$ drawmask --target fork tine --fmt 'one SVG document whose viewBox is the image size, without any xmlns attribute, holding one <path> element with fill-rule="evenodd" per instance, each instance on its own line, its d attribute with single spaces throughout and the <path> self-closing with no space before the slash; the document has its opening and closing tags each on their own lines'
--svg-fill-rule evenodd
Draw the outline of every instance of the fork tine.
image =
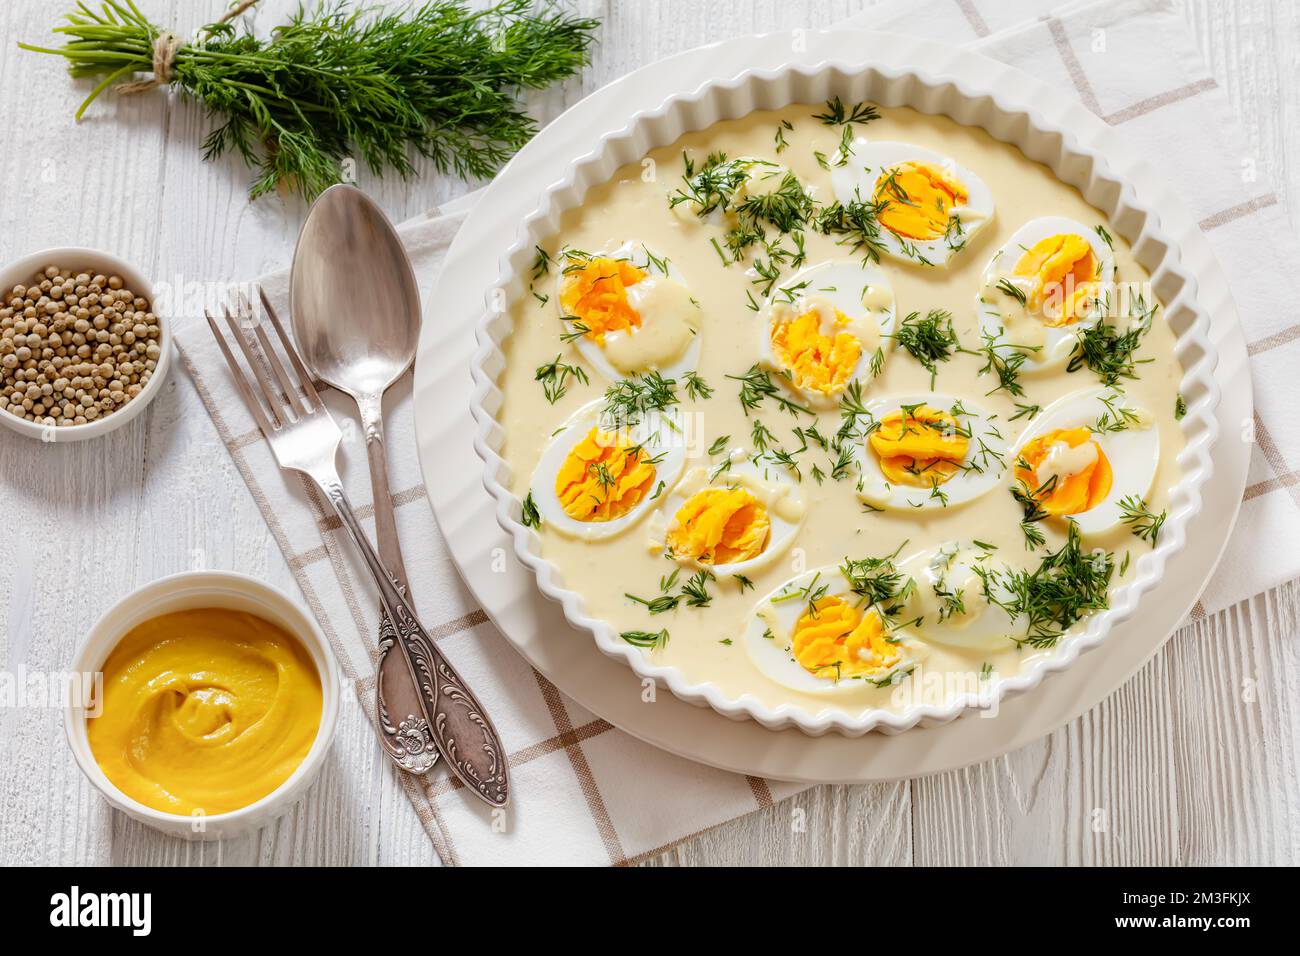
<svg viewBox="0 0 1300 956">
<path fill-rule="evenodd" d="M 210 330 L 214 336 L 224 357 L 228 364 L 236 387 L 264 435 L 269 435 L 274 428 L 266 416 L 261 404 L 254 394 L 246 376 L 225 340 L 211 314 L 205 310 L 205 314 Z"/>
<path fill-rule="evenodd" d="M 254 330 L 258 340 L 276 377 L 283 389 L 286 397 L 296 417 L 300 418 L 306 414 L 308 410 L 304 405 L 293 382 L 275 350 L 261 323 L 255 326 Z"/>
<path fill-rule="evenodd" d="M 274 386 L 267 378 L 253 349 L 243 334 L 228 308 L 222 306 L 226 321 L 257 381 L 266 400 L 268 410 L 277 427 L 291 423 L 284 405 Z"/>
<path fill-rule="evenodd" d="M 323 404 L 313 384 L 312 376 L 306 368 L 295 348 L 288 338 L 282 325 L 263 288 L 259 286 L 259 294 L 266 313 L 295 369 L 303 388 L 309 400 L 307 404 L 311 407 L 318 407 Z"/>
</svg>

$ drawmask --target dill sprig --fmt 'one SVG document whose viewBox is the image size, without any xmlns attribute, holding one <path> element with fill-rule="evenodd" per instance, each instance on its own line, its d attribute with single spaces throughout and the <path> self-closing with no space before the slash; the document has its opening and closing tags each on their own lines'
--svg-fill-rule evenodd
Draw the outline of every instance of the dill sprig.
<svg viewBox="0 0 1300 956">
<path fill-rule="evenodd" d="M 666 628 L 656 632 L 651 632 L 636 630 L 620 632 L 620 637 L 626 642 L 637 647 L 654 650 L 664 647 L 669 639 L 669 633 Z"/>
<path fill-rule="evenodd" d="M 1153 548 L 1157 545 L 1160 532 L 1167 518 L 1167 511 L 1163 511 L 1157 515 L 1150 510 L 1145 499 L 1135 494 L 1121 499 L 1118 505 L 1122 512 L 1121 521 L 1128 526 L 1133 535 L 1142 540 L 1148 541 Z"/>
<path fill-rule="evenodd" d="M 930 384 L 933 389 L 937 373 L 937 361 L 946 362 L 960 347 L 950 313 L 944 310 L 932 309 L 923 318 L 919 312 L 911 312 L 891 335 L 900 347 L 918 361 L 930 374 Z"/>
<path fill-rule="evenodd" d="M 772 380 L 770 373 L 755 364 L 742 375 L 726 375 L 725 378 L 741 382 L 739 398 L 746 415 L 760 407 L 765 399 L 769 397 L 773 398 L 781 409 L 793 415 L 800 413 L 814 415 L 812 410 L 783 396 L 779 388 Z"/>
<path fill-rule="evenodd" d="M 211 24 L 177 50 L 170 66 L 170 84 L 202 105 L 217 123 L 203 142 L 204 159 L 212 160 L 232 151 L 255 171 L 251 199 L 284 188 L 310 199 L 344 178 L 344 162 L 353 157 L 378 175 L 390 169 L 405 179 L 416 173 L 415 155 L 424 156 L 437 170 L 468 178 L 489 177 L 536 133 L 536 123 L 516 101 L 517 90 L 542 88 L 572 75 L 586 63 L 597 21 L 557 12 L 532 13 L 530 0 L 507 0 L 477 11 L 466 0 L 436 0 L 388 13 L 331 1 L 311 10 L 301 9 L 266 40 L 228 23 Z M 155 40 L 166 31 L 150 22 L 132 0 L 106 0 L 97 12 L 83 1 L 53 31 L 69 39 L 60 49 L 22 43 L 22 49 L 65 57 L 72 76 L 101 78 L 76 113 L 77 120 L 103 91 L 136 73 L 152 72 Z"/>
<path fill-rule="evenodd" d="M 569 381 L 571 378 L 583 384 L 589 384 L 589 377 L 582 367 L 561 362 L 561 356 L 557 354 L 553 361 L 538 367 L 535 372 L 535 380 L 542 383 L 545 397 L 549 404 L 554 404 L 567 393 Z"/>
<path fill-rule="evenodd" d="M 1024 618 L 1027 633 L 1016 642 L 1038 648 L 1053 647 L 1068 629 L 1092 611 L 1104 609 L 1108 606 L 1108 589 L 1114 569 L 1114 555 L 1103 551 L 1083 552 L 1079 527 L 1070 521 L 1066 542 L 1060 550 L 1045 555 L 1036 570 L 1008 572 L 998 578 L 1009 594 L 998 602 L 1013 617 Z"/>
<path fill-rule="evenodd" d="M 534 500 L 533 492 L 530 490 L 526 496 L 522 504 L 521 521 L 527 527 L 538 528 L 542 525 L 542 520 L 539 509 Z"/>
<path fill-rule="evenodd" d="M 847 203 L 835 202 L 823 208 L 814 221 L 814 228 L 824 234 L 837 236 L 839 244 L 848 246 L 855 252 L 861 252 L 868 260 L 878 263 L 882 254 L 887 248 L 878 218 L 879 214 L 888 204 L 888 199 L 877 203 L 862 201 L 859 196 Z"/>
</svg>

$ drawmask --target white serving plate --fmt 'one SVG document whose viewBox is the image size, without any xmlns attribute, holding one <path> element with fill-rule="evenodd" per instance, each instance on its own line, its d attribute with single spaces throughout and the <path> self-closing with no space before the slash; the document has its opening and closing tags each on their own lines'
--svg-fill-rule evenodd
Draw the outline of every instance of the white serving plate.
<svg viewBox="0 0 1300 956">
<path fill-rule="evenodd" d="M 594 651 L 589 636 L 569 626 L 557 605 L 541 597 L 530 571 L 512 563 L 494 572 L 494 560 L 511 541 L 491 520 L 494 503 L 478 481 L 468 404 L 471 388 L 464 370 L 474 347 L 467 323 L 481 311 L 481 291 L 492 284 L 503 241 L 537 203 L 537 183 L 559 180 L 573 161 L 572 142 L 599 135 L 611 110 L 625 115 L 662 104 L 664 89 L 693 87 L 721 73 L 866 57 L 881 65 L 924 62 L 992 89 L 1016 90 L 1023 99 L 1051 100 L 1060 93 L 1016 70 L 980 55 L 914 38 L 857 31 L 802 33 L 797 46 L 789 33 L 733 40 L 684 53 L 636 71 L 599 91 L 552 123 L 498 176 L 458 235 L 432 295 L 416 365 L 417 438 L 426 486 L 450 552 L 483 609 L 529 662 L 581 705 L 632 735 L 678 755 L 732 771 L 807 782 L 859 782 L 896 779 L 937 772 L 988 759 L 1049 733 L 1109 695 L 1152 656 L 1193 605 L 1231 532 L 1245 482 L 1249 446 L 1233 442 L 1219 447 L 1214 474 L 1203 488 L 1205 506 L 1197 522 L 1197 546 L 1172 554 L 1144 604 L 1142 619 L 1119 622 L 1105 654 L 1086 656 L 1052 681 L 1052 693 L 1029 694 L 1003 703 L 999 720 L 961 720 L 941 728 L 917 728 L 904 735 L 849 739 L 833 733 L 813 740 L 794 730 L 772 732 L 751 721 L 728 721 L 665 694 L 651 707 L 642 702 L 640 680 L 625 666 Z M 1210 340 L 1222 356 L 1215 377 L 1226 389 L 1216 418 L 1223 429 L 1252 415 L 1244 340 L 1222 271 L 1188 211 L 1169 192 L 1164 177 L 1130 153 L 1121 137 L 1078 104 L 1061 98 L 1050 114 L 1075 132 L 1079 143 L 1105 153 L 1113 169 L 1137 187 L 1200 280 L 1199 299 L 1211 317 Z"/>
<path fill-rule="evenodd" d="M 1179 245 L 1161 230 L 1158 216 L 1110 166 L 1102 152 L 1076 141 L 1076 124 L 1056 118 L 1059 97 L 994 87 L 950 70 L 944 57 L 917 60 L 925 69 L 857 55 L 808 65 L 798 61 L 773 69 L 752 69 L 670 96 L 655 108 L 632 116 L 624 126 L 590 139 L 570 140 L 579 157 L 561 179 L 545 191 L 503 258 L 499 278 L 485 294 L 486 311 L 476 329 L 479 348 L 471 368 L 476 387 L 471 411 L 480 429 L 474 446 L 485 462 L 485 485 L 497 502 L 496 519 L 511 536 L 515 554 L 536 573 L 539 590 L 562 605 L 568 621 L 592 633 L 600 650 L 691 703 L 703 703 L 731 718 L 749 717 L 774 730 L 793 725 L 813 736 L 833 731 L 856 736 L 874 730 L 890 733 L 939 724 L 1037 687 L 1047 675 L 1066 669 L 1083 653 L 1104 643 L 1115 625 L 1137 612 L 1141 597 L 1163 577 L 1166 559 L 1184 547 L 1191 521 L 1201 510 L 1200 490 L 1212 471 L 1210 452 L 1219 432 L 1213 416 L 1221 395 L 1212 375 L 1218 356 L 1207 337 L 1209 319 L 1196 300 L 1196 281 L 1182 264 Z M 1137 560 L 1131 581 L 1113 590 L 1109 609 L 1092 615 L 1081 633 L 1064 638 L 1051 652 L 1037 656 L 1015 676 L 993 680 L 983 696 L 965 692 L 946 702 L 919 701 L 898 712 L 878 708 L 853 715 L 827 706 L 814 711 L 793 703 L 772 707 L 749 695 L 730 697 L 711 681 L 691 682 L 678 668 L 659 664 L 623 640 L 611 623 L 588 615 L 583 595 L 566 587 L 557 568 L 542 556 L 540 535 L 520 522 L 520 502 L 510 490 L 511 471 L 500 454 L 505 435 L 494 417 L 503 399 L 497 383 L 506 363 L 503 347 L 513 330 L 512 317 L 499 303 L 524 298 L 536 247 L 557 237 L 562 213 L 581 204 L 588 190 L 609 180 L 621 166 L 640 161 L 648 150 L 673 143 L 683 134 L 760 110 L 795 104 L 821 104 L 833 96 L 890 107 L 906 106 L 985 130 L 1050 169 L 1105 215 L 1112 228 L 1129 242 L 1164 307 L 1162 315 L 1176 335 L 1175 357 L 1185 371 L 1179 386 L 1189 409 L 1181 424 L 1186 444 L 1177 459 L 1183 476 L 1170 493 L 1169 514 L 1157 547 Z"/>
</svg>

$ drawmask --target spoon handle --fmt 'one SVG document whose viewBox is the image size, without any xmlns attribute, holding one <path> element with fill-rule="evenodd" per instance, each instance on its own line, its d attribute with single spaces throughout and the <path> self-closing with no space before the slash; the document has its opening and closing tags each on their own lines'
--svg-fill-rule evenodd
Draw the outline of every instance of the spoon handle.
<svg viewBox="0 0 1300 956">
<path fill-rule="evenodd" d="M 378 650 L 376 700 L 382 742 L 386 751 L 401 769 L 418 774 L 431 770 L 439 755 L 432 729 L 422 716 L 420 680 L 409 655 L 400 646 L 397 631 L 385 610 L 381 615 Z M 357 401 L 366 444 L 373 501 L 377 547 L 380 558 L 409 603 L 412 598 L 400 546 L 388 477 L 381 395 L 360 396 Z"/>
<path fill-rule="evenodd" d="M 411 596 L 397 531 L 395 513 L 393 507 L 387 467 L 381 395 L 365 395 L 358 397 L 357 402 L 366 445 L 374 506 L 377 548 L 381 561 L 406 590 L 407 598 Z"/>
<path fill-rule="evenodd" d="M 476 796 L 495 807 L 506 806 L 509 796 L 508 769 L 504 744 L 477 699 L 436 646 L 391 574 L 383 565 L 350 507 L 338 476 L 320 469 L 309 472 L 339 517 L 342 525 L 361 553 L 377 588 L 387 619 L 391 624 L 395 637 L 416 675 L 434 741 L 450 769 Z"/>
</svg>

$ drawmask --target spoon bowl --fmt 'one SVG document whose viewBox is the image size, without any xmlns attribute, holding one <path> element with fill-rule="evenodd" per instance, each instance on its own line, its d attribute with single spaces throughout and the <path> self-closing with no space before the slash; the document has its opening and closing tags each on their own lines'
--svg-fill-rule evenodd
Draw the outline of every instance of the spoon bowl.
<svg viewBox="0 0 1300 956">
<path fill-rule="evenodd" d="M 299 236 L 291 274 L 291 318 L 295 341 L 306 364 L 326 383 L 360 400 L 379 395 L 411 366 L 416 352 L 420 322 L 419 292 L 410 261 L 385 213 L 358 188 L 335 184 L 315 201 Z"/>
</svg>

